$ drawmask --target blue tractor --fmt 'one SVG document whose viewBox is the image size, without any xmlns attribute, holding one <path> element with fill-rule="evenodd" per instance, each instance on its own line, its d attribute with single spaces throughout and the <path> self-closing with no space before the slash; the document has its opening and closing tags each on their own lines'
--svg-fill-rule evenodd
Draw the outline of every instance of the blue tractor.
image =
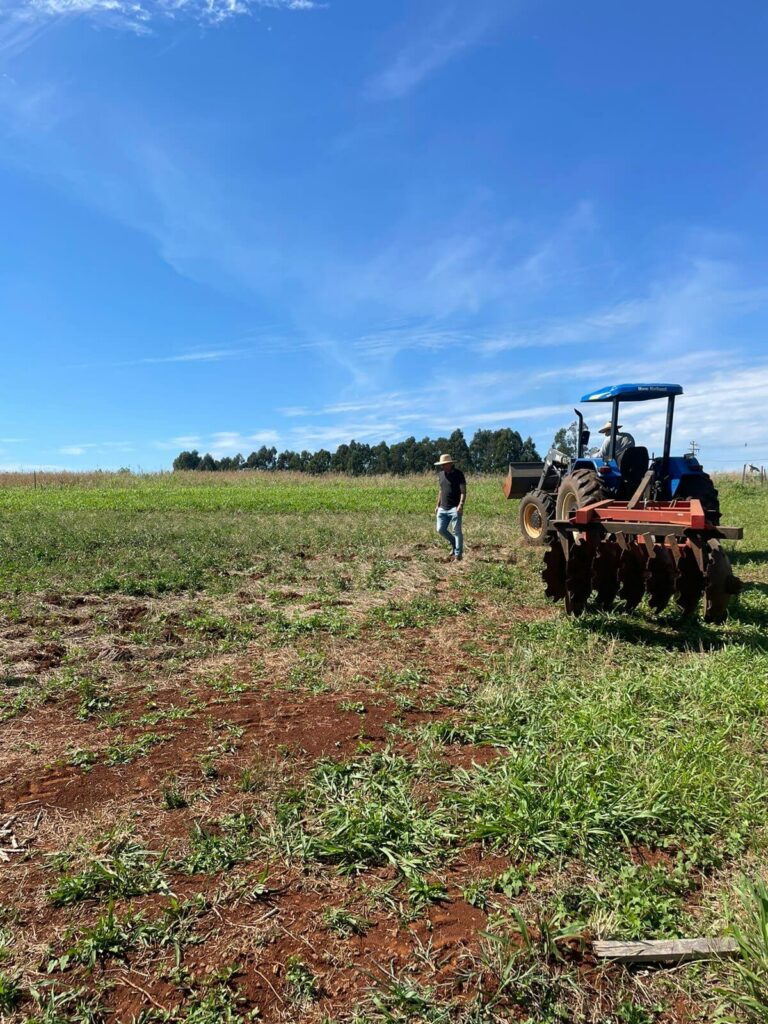
<svg viewBox="0 0 768 1024">
<path fill-rule="evenodd" d="M 587 452 L 590 435 L 580 411 L 576 410 L 578 432 L 575 458 L 552 448 L 543 464 L 511 464 L 505 485 L 506 497 L 520 497 L 520 529 L 527 544 L 548 544 L 542 575 L 546 595 L 553 601 L 563 600 L 568 614 L 582 615 L 591 598 L 597 610 L 609 610 L 617 599 L 628 612 L 637 607 L 646 593 L 652 610 L 661 612 L 673 597 L 683 615 L 693 615 L 703 596 L 705 622 L 723 623 L 732 597 L 739 592 L 742 583 L 734 576 L 721 540 L 739 540 L 743 533 L 742 528 L 721 526 L 718 491 L 693 454 L 670 455 L 675 399 L 683 393 L 680 384 L 620 384 L 589 393 L 581 400 L 590 403 L 610 403 L 610 421 L 599 431 L 607 436 L 599 451 Z M 619 410 L 621 403 L 646 401 L 666 398 L 666 421 L 661 455 L 653 455 L 620 431 Z"/>
<path fill-rule="evenodd" d="M 600 454 L 588 451 L 590 433 L 579 410 L 575 410 L 577 421 L 577 455 L 572 458 L 553 448 L 542 463 L 512 463 L 504 486 L 507 497 L 521 497 L 519 519 L 523 540 L 532 545 L 547 545 L 554 533 L 554 521 L 568 519 L 574 510 L 608 499 L 629 501 L 633 498 L 656 501 L 669 501 L 673 499 L 699 499 L 709 522 L 716 526 L 720 520 L 718 493 L 711 480 L 693 454 L 670 455 L 675 399 L 684 392 L 679 384 L 618 384 L 589 393 L 582 398 L 584 403 L 610 403 L 610 430 Z M 666 419 L 662 452 L 658 456 L 650 455 L 647 447 L 625 443 L 625 436 L 619 434 L 619 409 L 622 402 L 643 402 L 658 399 L 667 399 Z"/>
</svg>

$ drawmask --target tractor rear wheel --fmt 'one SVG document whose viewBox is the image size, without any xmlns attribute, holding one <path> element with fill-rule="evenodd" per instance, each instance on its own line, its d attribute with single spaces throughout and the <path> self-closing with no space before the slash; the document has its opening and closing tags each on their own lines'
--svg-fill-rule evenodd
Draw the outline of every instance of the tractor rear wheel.
<svg viewBox="0 0 768 1024">
<path fill-rule="evenodd" d="M 551 538 L 551 522 L 554 517 L 555 507 L 555 499 L 553 495 L 537 488 L 525 495 L 521 500 L 519 512 L 519 523 L 523 539 L 526 544 L 533 546 L 545 545 Z"/>
<path fill-rule="evenodd" d="M 556 501 L 556 519 L 561 520 L 567 520 L 571 512 L 588 505 L 604 500 L 609 496 L 600 479 L 594 471 L 587 469 L 579 469 L 565 477 L 558 490 Z"/>
<path fill-rule="evenodd" d="M 701 503 L 708 521 L 714 525 L 719 525 L 721 516 L 718 491 L 707 473 L 685 475 L 681 480 L 675 497 L 691 499 L 698 499 Z"/>
</svg>

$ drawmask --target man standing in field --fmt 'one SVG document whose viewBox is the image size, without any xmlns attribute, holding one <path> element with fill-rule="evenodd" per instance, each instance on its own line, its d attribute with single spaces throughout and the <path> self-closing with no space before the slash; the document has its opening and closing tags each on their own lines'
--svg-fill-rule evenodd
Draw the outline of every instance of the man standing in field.
<svg viewBox="0 0 768 1024">
<path fill-rule="evenodd" d="M 436 532 L 447 540 L 451 547 L 453 561 L 460 561 L 463 556 L 462 514 L 466 498 L 466 481 L 463 472 L 455 467 L 452 458 L 449 454 L 442 454 L 435 465 L 439 468 L 438 477 L 439 487 L 436 508 Z M 453 530 L 452 534 L 449 527 Z"/>
</svg>

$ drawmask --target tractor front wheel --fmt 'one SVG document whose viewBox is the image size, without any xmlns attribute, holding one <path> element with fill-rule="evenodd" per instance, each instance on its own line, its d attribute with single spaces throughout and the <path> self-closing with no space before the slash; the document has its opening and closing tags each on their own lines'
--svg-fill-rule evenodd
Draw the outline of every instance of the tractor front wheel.
<svg viewBox="0 0 768 1024">
<path fill-rule="evenodd" d="M 578 469 L 566 477 L 562 482 L 557 493 L 556 504 L 556 519 L 561 520 L 567 520 L 572 512 L 585 506 L 604 500 L 609 496 L 596 473 L 588 469 Z"/>
<path fill-rule="evenodd" d="M 537 546 L 547 544 L 551 537 L 551 522 L 554 516 L 555 508 L 555 501 L 554 496 L 537 488 L 525 495 L 521 500 L 519 512 L 519 522 L 522 536 L 525 543 L 532 546 Z"/>
</svg>

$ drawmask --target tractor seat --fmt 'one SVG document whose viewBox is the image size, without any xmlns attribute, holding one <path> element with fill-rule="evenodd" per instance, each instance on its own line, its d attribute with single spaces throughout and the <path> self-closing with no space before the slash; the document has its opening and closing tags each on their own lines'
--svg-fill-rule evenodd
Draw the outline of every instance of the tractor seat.
<svg viewBox="0 0 768 1024">
<path fill-rule="evenodd" d="M 622 490 L 631 496 L 638 487 L 649 467 L 649 453 L 647 448 L 642 446 L 634 446 L 622 452 L 617 459 L 618 466 L 622 476 Z"/>
</svg>

